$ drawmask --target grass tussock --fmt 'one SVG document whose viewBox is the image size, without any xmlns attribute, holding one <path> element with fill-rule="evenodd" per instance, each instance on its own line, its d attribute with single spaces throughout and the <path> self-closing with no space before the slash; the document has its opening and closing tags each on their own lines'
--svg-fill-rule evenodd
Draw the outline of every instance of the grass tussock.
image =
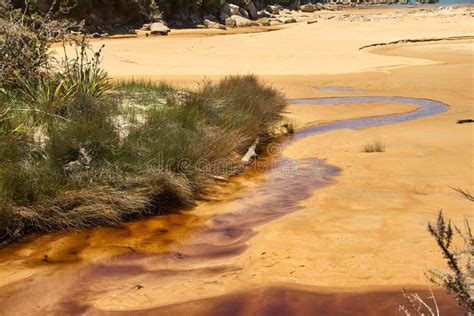
<svg viewBox="0 0 474 316">
<path fill-rule="evenodd" d="M 385 144 L 380 140 L 375 140 L 373 141 L 368 143 L 362 146 L 362 152 L 369 153 L 381 152 L 385 152 L 386 148 Z"/>
<path fill-rule="evenodd" d="M 281 119 L 280 113 L 287 103 L 280 93 L 264 85 L 254 76 L 227 77 L 216 84 L 205 83 L 197 91 L 180 92 L 166 85 L 137 82 L 115 84 L 110 92 L 97 96 L 76 93 L 68 99 L 67 106 L 60 111 L 54 108 L 43 108 L 52 115 L 46 115 L 34 126 L 21 133 L 1 133 L 0 148 L 10 148 L 0 152 L 0 242 L 5 244 L 33 232 L 65 231 L 90 227 L 118 225 L 125 220 L 192 207 L 197 199 L 209 193 L 214 177 L 234 175 L 244 170 L 239 157 L 256 138 L 270 138 L 275 126 Z M 145 106 L 133 106 L 143 98 Z M 180 97 L 170 97 L 171 93 Z"/>
</svg>

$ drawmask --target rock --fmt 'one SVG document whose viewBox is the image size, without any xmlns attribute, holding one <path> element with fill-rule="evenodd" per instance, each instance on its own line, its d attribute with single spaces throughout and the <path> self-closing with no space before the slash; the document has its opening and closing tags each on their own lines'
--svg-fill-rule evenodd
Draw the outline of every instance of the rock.
<svg viewBox="0 0 474 316">
<path fill-rule="evenodd" d="M 231 17 L 229 17 L 225 19 L 225 26 L 231 28 L 235 28 L 236 26 L 236 21 Z"/>
<path fill-rule="evenodd" d="M 272 5 L 268 5 L 266 8 L 267 11 L 272 14 L 279 14 L 280 12 L 280 8 L 278 6 Z"/>
<path fill-rule="evenodd" d="M 217 21 L 217 18 L 212 14 L 208 14 L 203 16 L 203 20 L 207 20 L 205 19 L 212 21 Z"/>
<path fill-rule="evenodd" d="M 220 13 L 219 17 L 220 21 L 224 21 L 228 18 L 230 17 L 230 16 L 224 13 Z"/>
<path fill-rule="evenodd" d="M 277 20 L 284 24 L 295 23 L 297 22 L 295 18 L 291 17 L 282 17 L 284 18 L 280 18 Z"/>
<path fill-rule="evenodd" d="M 98 33 L 94 33 L 90 36 L 92 36 L 92 38 L 99 38 L 102 36 Z"/>
<path fill-rule="evenodd" d="M 170 30 L 167 26 L 160 22 L 154 22 L 156 23 L 152 23 L 150 26 L 151 35 L 167 35 L 170 31 Z"/>
<path fill-rule="evenodd" d="M 256 19 L 258 18 L 257 14 L 257 10 L 253 2 L 254 1 L 249 1 L 249 2 L 246 6 L 246 8 L 249 14 L 250 18 L 255 20 Z"/>
<path fill-rule="evenodd" d="M 301 7 L 301 11 L 304 12 L 311 12 L 309 13 L 317 11 L 317 7 L 315 5 L 311 4 L 305 4 L 307 5 L 302 5 Z"/>
<path fill-rule="evenodd" d="M 257 14 L 257 18 L 270 18 L 271 16 L 272 15 L 268 12 L 264 10 L 260 10 L 262 11 L 258 11 Z"/>
<path fill-rule="evenodd" d="M 324 4 L 323 7 L 324 10 L 332 11 L 336 11 L 338 9 L 337 5 L 336 5 L 333 3 L 327 3 L 329 4 Z"/>
<path fill-rule="evenodd" d="M 301 10 L 301 1 L 299 0 L 294 0 L 291 6 L 291 9 L 294 10 L 298 11 Z"/>
<path fill-rule="evenodd" d="M 211 21 L 212 20 L 205 19 L 203 22 L 204 26 L 210 29 L 217 29 L 226 30 L 226 26 L 217 22 Z"/>
<path fill-rule="evenodd" d="M 271 24 L 271 20 L 268 18 L 261 18 L 256 21 L 256 22 L 263 26 L 270 26 Z"/>
<path fill-rule="evenodd" d="M 239 6 L 232 4 L 227 3 L 222 7 L 221 12 L 221 14 L 224 14 L 228 16 L 237 15 L 239 15 Z"/>
<path fill-rule="evenodd" d="M 190 21 L 191 19 L 192 24 L 201 24 L 203 20 L 198 14 L 192 14 L 190 15 L 189 16 Z"/>
<path fill-rule="evenodd" d="M 204 25 L 200 24 L 196 24 L 195 27 L 195 28 L 200 29 L 205 29 L 208 28 Z"/>
<path fill-rule="evenodd" d="M 248 20 L 250 17 L 248 11 L 243 8 L 240 8 L 239 10 L 239 14 L 243 17 L 247 18 Z"/>
<path fill-rule="evenodd" d="M 318 23 L 318 20 L 311 20 L 306 22 L 308 23 L 306 24 L 311 24 Z"/>
<path fill-rule="evenodd" d="M 234 15 L 224 21 L 226 22 L 226 26 L 231 27 L 243 27 L 258 26 L 259 24 L 255 21 L 250 20 L 238 15 Z"/>
<path fill-rule="evenodd" d="M 322 10 L 323 8 L 323 4 L 319 2 L 315 4 L 317 5 L 316 6 L 317 10 Z"/>
<path fill-rule="evenodd" d="M 151 24 L 144 24 L 141 29 L 142 30 L 144 30 L 149 31 L 151 26 Z"/>
<path fill-rule="evenodd" d="M 283 25 L 281 24 L 283 23 L 278 20 L 274 20 L 270 21 L 270 26 L 274 26 Z"/>
</svg>

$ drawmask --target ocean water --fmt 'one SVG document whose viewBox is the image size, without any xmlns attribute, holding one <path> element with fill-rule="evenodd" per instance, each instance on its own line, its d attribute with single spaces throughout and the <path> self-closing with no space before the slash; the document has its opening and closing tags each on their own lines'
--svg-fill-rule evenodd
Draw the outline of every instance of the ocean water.
<svg viewBox="0 0 474 316">
<path fill-rule="evenodd" d="M 474 0 L 440 0 L 439 4 L 445 5 L 458 4 L 474 4 Z"/>
</svg>

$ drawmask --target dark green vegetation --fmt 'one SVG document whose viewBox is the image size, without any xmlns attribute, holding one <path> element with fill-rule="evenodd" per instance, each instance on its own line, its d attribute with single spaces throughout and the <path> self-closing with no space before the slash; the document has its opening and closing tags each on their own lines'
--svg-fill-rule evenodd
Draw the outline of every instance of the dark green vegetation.
<svg viewBox="0 0 474 316">
<path fill-rule="evenodd" d="M 120 29 L 120 26 L 139 26 L 154 19 L 155 16 L 162 14 L 164 18 L 181 20 L 187 18 L 190 14 L 199 15 L 214 14 L 217 18 L 219 15 L 219 11 L 225 3 L 229 3 L 236 4 L 243 7 L 247 6 L 252 0 L 137 0 L 122 0 L 118 1 L 102 0 L 29 0 L 30 12 L 47 12 L 53 3 L 55 3 L 55 10 L 62 12 L 61 16 L 78 20 L 84 19 L 87 26 L 98 26 L 97 31 L 104 30 L 110 31 L 114 29 Z M 256 0 L 252 1 L 259 10 L 270 4 L 293 5 L 300 1 L 290 0 Z M 26 2 L 22 0 L 13 0 L 14 6 L 24 8 Z"/>
<path fill-rule="evenodd" d="M 264 140 L 270 138 L 286 102 L 280 93 L 264 85 L 254 76 L 229 77 L 217 83 L 204 83 L 195 91 L 178 91 L 169 85 L 140 81 L 110 83 L 106 73 L 100 67 L 100 52 L 90 53 L 84 38 L 68 38 L 77 48 L 77 56 L 57 63 L 49 54 L 48 29 L 50 20 L 24 16 L 8 7 L 2 7 L 0 24 L 4 26 L 5 35 L 0 38 L 0 66 L 11 62 L 25 65 L 17 70 L 7 67 L 0 67 L 0 77 L 9 79 L 2 81 L 0 87 L 0 244 L 6 244 L 29 233 L 59 231 L 116 224 L 145 215 L 158 214 L 192 207 L 196 200 L 211 193 L 214 178 L 233 175 L 245 170 L 239 159 L 256 138 Z M 8 47 L 13 43 L 17 50 L 13 54 Z M 34 32 L 45 32 L 46 36 L 36 37 Z M 34 50 L 42 48 L 40 53 Z"/>
</svg>

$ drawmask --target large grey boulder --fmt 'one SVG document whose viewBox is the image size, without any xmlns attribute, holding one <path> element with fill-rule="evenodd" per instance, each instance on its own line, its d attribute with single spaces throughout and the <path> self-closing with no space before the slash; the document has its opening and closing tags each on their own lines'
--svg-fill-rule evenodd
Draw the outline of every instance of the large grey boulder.
<svg viewBox="0 0 474 316">
<path fill-rule="evenodd" d="M 167 35 L 170 31 L 170 30 L 167 26 L 160 22 L 155 22 L 150 25 L 150 33 L 153 35 Z"/>
<path fill-rule="evenodd" d="M 280 9 L 279 6 L 273 5 L 268 5 L 266 8 L 267 11 L 272 14 L 278 15 L 280 13 Z"/>
<path fill-rule="evenodd" d="M 248 12 L 251 19 L 256 19 L 258 18 L 257 14 L 257 10 L 255 5 L 254 5 L 253 1 L 250 1 L 246 6 L 246 8 Z"/>
<path fill-rule="evenodd" d="M 270 26 L 271 24 L 271 20 L 268 18 L 261 18 L 256 21 L 256 22 L 263 26 Z"/>
<path fill-rule="evenodd" d="M 244 8 L 240 8 L 239 10 L 239 14 L 243 17 L 247 18 L 248 20 L 250 17 L 249 12 L 245 9 Z"/>
<path fill-rule="evenodd" d="M 232 4 L 226 3 L 221 9 L 221 15 L 224 14 L 228 16 L 237 15 L 239 14 L 239 6 Z"/>
<path fill-rule="evenodd" d="M 203 22 L 204 25 L 209 29 L 217 29 L 226 30 L 226 26 L 217 22 L 212 21 L 208 19 L 205 19 Z"/>
<path fill-rule="evenodd" d="M 317 11 L 318 9 L 315 5 L 311 4 L 305 4 L 307 5 L 302 5 L 301 7 L 301 11 L 304 12 L 311 12 L 309 13 Z"/>
<path fill-rule="evenodd" d="M 256 22 L 238 15 L 234 15 L 229 18 L 225 20 L 226 26 L 231 27 L 244 27 L 257 26 L 260 24 Z"/>
<path fill-rule="evenodd" d="M 231 17 L 227 17 L 229 18 L 226 18 L 224 22 L 226 27 L 233 28 L 237 27 L 236 26 L 236 23 L 234 19 Z"/>
<path fill-rule="evenodd" d="M 294 0 L 291 6 L 292 11 L 293 10 L 296 10 L 297 11 L 301 9 L 301 0 Z"/>
</svg>

